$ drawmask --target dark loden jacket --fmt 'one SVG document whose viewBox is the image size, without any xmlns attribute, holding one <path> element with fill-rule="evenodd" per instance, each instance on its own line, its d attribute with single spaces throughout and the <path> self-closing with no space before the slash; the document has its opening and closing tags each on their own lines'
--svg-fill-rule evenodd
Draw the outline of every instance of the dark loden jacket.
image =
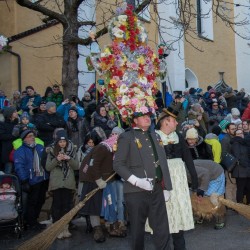
<svg viewBox="0 0 250 250">
<path fill-rule="evenodd" d="M 129 176 L 134 175 L 139 178 L 151 178 L 155 181 L 155 160 L 151 143 L 147 132 L 140 130 L 131 129 L 131 130 L 121 134 L 118 140 L 118 148 L 115 154 L 113 165 L 114 170 L 125 180 L 124 185 L 124 193 L 138 192 L 145 191 L 127 182 Z M 151 131 L 151 135 L 157 151 L 159 160 L 159 164 L 161 168 L 163 176 L 164 184 L 165 185 L 164 189 L 168 190 L 172 190 L 172 185 L 169 172 L 167 161 L 162 143 L 158 140 L 154 131 Z M 138 144 L 141 144 L 142 148 L 139 148 Z"/>
</svg>

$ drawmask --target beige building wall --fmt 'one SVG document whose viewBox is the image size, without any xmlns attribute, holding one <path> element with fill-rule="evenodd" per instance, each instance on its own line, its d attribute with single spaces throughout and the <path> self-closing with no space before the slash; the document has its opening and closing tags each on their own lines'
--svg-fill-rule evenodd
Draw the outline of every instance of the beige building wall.
<svg viewBox="0 0 250 250">
<path fill-rule="evenodd" d="M 233 31 L 229 28 L 225 26 L 219 18 L 215 18 L 213 14 L 214 22 L 214 41 L 204 41 L 192 39 L 192 44 L 202 49 L 204 52 L 200 52 L 192 47 L 189 43 L 185 43 L 185 57 L 186 67 L 192 70 L 196 75 L 198 79 L 200 87 L 204 89 L 209 85 L 212 85 L 218 82 L 220 78 L 218 72 L 225 72 L 224 77 L 225 82 L 232 87 L 237 89 L 236 68 L 235 41 L 235 35 Z"/>
<path fill-rule="evenodd" d="M 61 82 L 62 58 L 62 51 L 60 42 L 60 38 L 62 31 L 61 25 L 59 24 L 26 36 L 10 43 L 11 50 L 21 56 L 21 71 L 22 91 L 28 85 L 32 85 L 39 94 L 43 95 L 47 86 L 52 86 L 52 84 Z M 8 1 L 9 10 L 4 0 L 0 2 L 0 23 L 4 25 L 0 25 L 0 33 L 7 37 L 12 36 L 44 24 L 41 20 L 43 16 L 39 13 L 20 6 L 13 0 Z M 9 53 L 0 54 L 0 88 L 4 90 L 7 96 L 11 97 L 13 91 L 18 89 L 18 85 L 17 58 Z"/>
</svg>

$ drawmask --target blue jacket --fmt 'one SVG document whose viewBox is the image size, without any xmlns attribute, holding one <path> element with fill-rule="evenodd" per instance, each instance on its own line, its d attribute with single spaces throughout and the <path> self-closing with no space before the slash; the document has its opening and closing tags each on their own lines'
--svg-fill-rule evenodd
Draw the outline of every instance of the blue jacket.
<svg viewBox="0 0 250 250">
<path fill-rule="evenodd" d="M 27 105 L 30 100 L 32 104 L 31 106 L 35 107 L 39 107 L 42 100 L 41 96 L 39 94 L 35 94 L 35 95 L 31 97 L 32 96 L 25 96 L 21 101 L 21 108 L 24 112 L 25 111 L 29 112 L 29 109 Z"/>
<path fill-rule="evenodd" d="M 61 104 L 57 109 L 57 113 L 61 114 L 64 118 L 65 121 L 68 121 L 68 117 L 69 109 L 71 108 L 71 104 L 69 103 L 65 104 Z M 76 104 L 77 112 L 78 113 L 78 117 L 84 117 L 85 113 L 84 109 L 80 106 L 81 105 Z"/>
<path fill-rule="evenodd" d="M 15 171 L 18 177 L 21 182 L 27 180 L 29 180 L 29 185 L 34 185 L 48 179 L 48 173 L 44 171 L 44 172 L 43 176 L 35 176 L 35 174 L 33 168 L 33 160 L 34 158 L 33 149 L 29 147 L 25 144 L 22 145 L 22 146 L 17 149 L 14 153 L 14 163 Z M 44 148 L 43 146 L 39 144 L 35 146 L 39 156 L 41 160 L 41 158 Z"/>
</svg>

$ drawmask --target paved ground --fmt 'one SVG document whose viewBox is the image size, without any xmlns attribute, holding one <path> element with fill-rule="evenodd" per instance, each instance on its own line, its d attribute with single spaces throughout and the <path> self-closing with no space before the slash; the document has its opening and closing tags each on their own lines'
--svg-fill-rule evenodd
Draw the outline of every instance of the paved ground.
<svg viewBox="0 0 250 250">
<path fill-rule="evenodd" d="M 195 229 L 186 233 L 186 242 L 187 250 L 250 250 L 250 221 L 232 211 L 227 211 L 227 223 L 225 228 L 221 230 L 213 230 L 213 222 L 207 222 L 201 225 L 197 225 Z M 114 250 L 118 249 L 121 250 L 130 249 L 129 246 L 130 234 L 125 238 L 107 238 L 106 242 L 101 244 L 95 243 L 92 239 L 92 235 L 85 234 L 85 223 L 84 219 L 79 219 L 73 223 L 77 224 L 77 229 L 71 231 L 73 234 L 72 238 L 65 240 L 56 240 L 50 248 L 52 250 L 82 250 L 80 249 L 89 250 Z M 8 234 L 0 234 L 0 249 L 13 249 L 23 241 L 28 239 L 34 235 L 34 232 L 26 232 L 21 240 L 18 240 Z M 148 233 L 145 237 L 145 244 L 146 250 L 154 249 L 151 237 Z"/>
</svg>

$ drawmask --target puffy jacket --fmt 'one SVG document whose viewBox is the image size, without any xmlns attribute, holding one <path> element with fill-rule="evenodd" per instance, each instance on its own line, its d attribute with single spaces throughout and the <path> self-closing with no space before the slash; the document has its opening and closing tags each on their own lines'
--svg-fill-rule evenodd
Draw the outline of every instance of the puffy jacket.
<svg viewBox="0 0 250 250">
<path fill-rule="evenodd" d="M 67 121 L 69 116 L 68 114 L 69 112 L 70 107 L 71 109 L 71 104 L 67 103 L 69 104 L 62 104 L 57 108 L 57 112 L 63 116 L 65 121 Z M 84 109 L 78 104 L 76 104 L 77 111 L 78 115 L 78 117 L 84 117 L 85 113 Z"/>
<path fill-rule="evenodd" d="M 14 163 L 15 171 L 17 175 L 21 182 L 27 180 L 29 180 L 29 185 L 34 185 L 48 179 L 48 174 L 45 170 L 43 175 L 41 176 L 35 176 L 35 173 L 33 169 L 34 151 L 34 149 L 23 143 L 23 145 L 17 149 L 14 153 Z M 44 147 L 41 145 L 36 145 L 35 147 L 39 156 L 39 158 L 41 158 Z"/>
</svg>

